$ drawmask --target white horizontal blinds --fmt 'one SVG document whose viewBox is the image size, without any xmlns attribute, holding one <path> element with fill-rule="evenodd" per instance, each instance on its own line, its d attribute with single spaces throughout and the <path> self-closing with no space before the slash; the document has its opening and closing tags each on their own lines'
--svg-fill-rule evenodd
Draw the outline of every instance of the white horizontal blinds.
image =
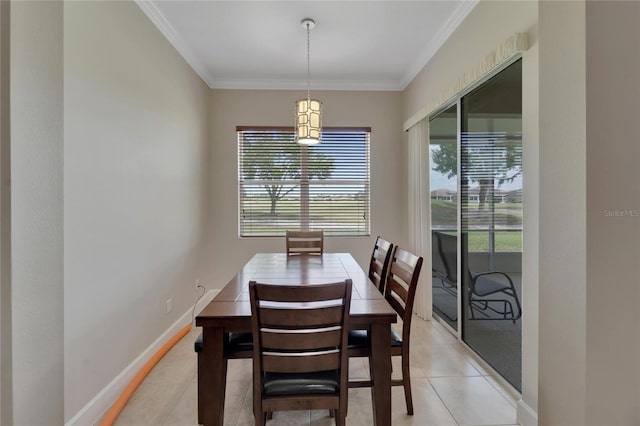
<svg viewBox="0 0 640 426">
<path fill-rule="evenodd" d="M 369 129 L 324 129 L 321 144 L 309 147 L 302 146 L 294 143 L 294 128 L 251 128 L 238 127 L 239 168 L 239 236 L 284 236 L 286 229 L 324 230 L 326 235 L 369 235 Z"/>
<path fill-rule="evenodd" d="M 522 162 L 522 132 L 489 131 L 468 132 L 461 132 L 461 185 L 463 193 L 462 202 L 462 231 L 496 230 L 520 230 L 522 224 L 521 220 L 522 184 L 521 178 Z"/>
<path fill-rule="evenodd" d="M 320 145 L 309 146 L 309 229 L 323 229 L 330 235 L 369 235 L 369 195 L 370 191 L 369 160 L 369 131 L 357 129 L 331 130 L 324 129 Z"/>
</svg>

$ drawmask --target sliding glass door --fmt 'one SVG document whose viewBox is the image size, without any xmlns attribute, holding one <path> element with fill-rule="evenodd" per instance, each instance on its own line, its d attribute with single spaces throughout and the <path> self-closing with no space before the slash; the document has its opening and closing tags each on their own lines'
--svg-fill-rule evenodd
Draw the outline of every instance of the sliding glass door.
<svg viewBox="0 0 640 426">
<path fill-rule="evenodd" d="M 497 74 L 458 99 L 456 104 L 430 118 L 430 178 L 433 312 L 460 334 L 461 339 L 516 389 L 521 390 L 522 211 L 522 77 L 521 60 L 517 60 Z"/>
<path fill-rule="evenodd" d="M 522 113 L 521 64 L 519 60 L 462 98 L 461 103 L 460 181 L 461 205 L 461 286 L 463 298 L 462 323 L 462 339 L 510 383 L 517 389 L 521 389 L 521 318 L 522 221 Z"/>
<path fill-rule="evenodd" d="M 429 177 L 430 187 L 432 254 L 432 289 L 433 311 L 457 332 L 458 326 L 457 321 L 458 317 L 457 242 L 458 220 L 458 121 L 457 103 L 429 120 L 429 159 L 431 164 Z"/>
</svg>

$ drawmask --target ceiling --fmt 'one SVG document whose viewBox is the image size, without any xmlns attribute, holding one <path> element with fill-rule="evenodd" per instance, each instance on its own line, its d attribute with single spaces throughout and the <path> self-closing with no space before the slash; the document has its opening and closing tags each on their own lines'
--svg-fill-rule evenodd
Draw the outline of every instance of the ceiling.
<svg viewBox="0 0 640 426">
<path fill-rule="evenodd" d="M 167 0 L 146 1 L 136 0 L 137 4 L 206 83 L 212 88 L 265 89 L 303 89 L 307 87 L 307 48 L 306 29 L 299 24 L 303 18 L 311 17 L 317 24 L 310 34 L 310 90 L 403 90 L 473 8 L 478 0 L 410 1 L 202 1 Z"/>
</svg>

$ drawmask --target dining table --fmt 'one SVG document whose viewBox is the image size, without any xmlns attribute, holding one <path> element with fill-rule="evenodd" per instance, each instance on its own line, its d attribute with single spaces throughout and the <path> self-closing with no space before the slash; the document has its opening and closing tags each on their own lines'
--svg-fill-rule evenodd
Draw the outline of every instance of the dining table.
<svg viewBox="0 0 640 426">
<path fill-rule="evenodd" d="M 377 426 L 391 426 L 391 324 L 397 321 L 398 316 L 350 253 L 328 253 L 318 255 L 305 255 L 289 256 L 285 253 L 256 253 L 196 317 L 196 326 L 203 328 L 203 344 L 200 356 L 204 357 L 198 372 L 198 385 L 205 396 L 201 409 L 204 426 L 223 426 L 226 379 L 226 362 L 224 358 L 224 338 L 228 333 L 251 332 L 251 311 L 248 289 L 249 282 L 253 280 L 261 283 L 303 285 L 337 282 L 350 278 L 353 282 L 351 303 L 349 315 L 349 325 L 351 329 L 368 330 L 370 334 L 371 348 L 370 370 L 373 384 L 371 388 L 373 415 L 373 424 Z"/>
</svg>

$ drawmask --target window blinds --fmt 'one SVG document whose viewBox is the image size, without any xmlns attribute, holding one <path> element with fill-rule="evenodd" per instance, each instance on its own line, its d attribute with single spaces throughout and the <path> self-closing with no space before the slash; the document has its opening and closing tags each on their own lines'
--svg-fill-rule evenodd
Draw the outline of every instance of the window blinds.
<svg viewBox="0 0 640 426">
<path fill-rule="evenodd" d="M 286 229 L 325 230 L 325 235 L 344 236 L 370 235 L 370 165 L 369 161 L 370 143 L 370 128 L 324 128 L 320 145 L 302 146 L 295 143 L 293 128 L 239 127 L 237 131 L 238 139 L 239 231 L 240 237 L 263 236 L 283 236 Z"/>
</svg>

